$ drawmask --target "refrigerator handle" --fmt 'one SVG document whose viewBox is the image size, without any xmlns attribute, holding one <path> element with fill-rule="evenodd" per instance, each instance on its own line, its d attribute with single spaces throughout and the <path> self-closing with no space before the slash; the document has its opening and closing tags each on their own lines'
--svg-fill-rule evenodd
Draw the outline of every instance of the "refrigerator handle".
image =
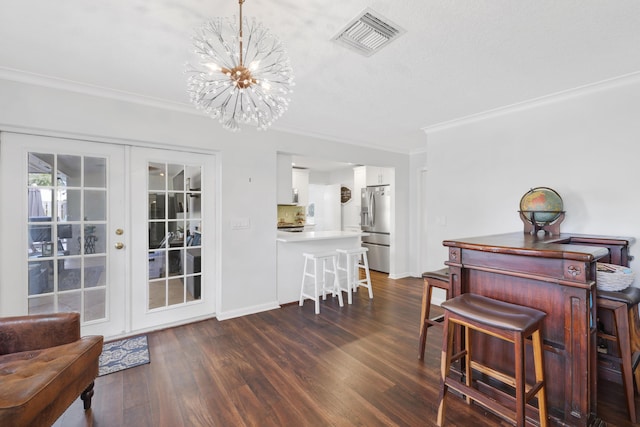
<svg viewBox="0 0 640 427">
<path fill-rule="evenodd" d="M 370 208 L 370 224 L 373 228 L 375 225 L 376 216 L 375 214 L 376 210 L 374 193 L 372 191 L 369 196 L 370 196 L 370 204 L 369 202 Z"/>
<path fill-rule="evenodd" d="M 363 198 L 362 197 L 363 206 L 361 206 L 361 226 L 366 227 L 370 226 L 369 221 L 369 216 L 370 208 L 368 198 L 368 193 L 365 192 Z"/>
</svg>

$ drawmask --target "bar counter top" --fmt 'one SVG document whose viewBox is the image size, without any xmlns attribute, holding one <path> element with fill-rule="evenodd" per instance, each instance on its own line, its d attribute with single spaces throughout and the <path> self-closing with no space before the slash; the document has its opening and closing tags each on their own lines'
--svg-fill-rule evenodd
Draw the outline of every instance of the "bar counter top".
<svg viewBox="0 0 640 427">
<path fill-rule="evenodd" d="M 535 235 L 521 232 L 499 234 L 486 236 L 444 240 L 444 246 L 461 248 L 487 252 L 549 258 L 556 258 L 589 262 L 608 256 L 609 252 L 605 247 L 589 244 L 590 242 L 625 241 L 629 244 L 633 244 L 635 239 L 623 237 L 599 236 L 592 235 L 570 234 L 549 235 L 540 233 Z"/>
</svg>

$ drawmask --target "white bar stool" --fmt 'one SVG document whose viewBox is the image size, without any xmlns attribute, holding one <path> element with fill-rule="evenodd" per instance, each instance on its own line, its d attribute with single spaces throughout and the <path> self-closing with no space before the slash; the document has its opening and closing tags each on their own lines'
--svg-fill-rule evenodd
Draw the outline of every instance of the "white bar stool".
<svg viewBox="0 0 640 427">
<path fill-rule="evenodd" d="M 305 257 L 300 295 L 299 306 L 303 306 L 304 298 L 315 301 L 315 313 L 319 315 L 320 311 L 319 301 L 321 292 L 324 300 L 326 298 L 326 291 L 332 292 L 333 296 L 338 296 L 340 308 L 344 305 L 342 296 L 339 286 L 337 268 L 337 261 L 338 255 L 334 250 L 329 252 L 309 253 L 303 253 L 304 258 Z M 333 285 L 327 286 L 326 274 L 333 274 Z M 309 273 L 308 268 L 309 261 L 313 261 L 313 271 Z M 313 285 L 313 292 L 308 292 L 306 288 L 310 288 L 310 285 Z M 307 283 L 307 277 L 313 279 L 313 283 Z"/>
<path fill-rule="evenodd" d="M 340 286 L 340 290 L 347 290 L 348 298 L 348 304 L 352 304 L 352 292 L 357 292 L 357 287 L 362 286 L 368 289 L 369 297 L 371 300 L 373 297 L 367 254 L 368 248 L 362 247 L 349 249 L 337 249 L 338 257 L 337 272 L 343 271 L 346 272 L 346 288 Z M 359 279 L 359 269 L 363 269 L 365 273 L 365 279 Z M 343 258 L 345 261 L 343 265 Z"/>
</svg>

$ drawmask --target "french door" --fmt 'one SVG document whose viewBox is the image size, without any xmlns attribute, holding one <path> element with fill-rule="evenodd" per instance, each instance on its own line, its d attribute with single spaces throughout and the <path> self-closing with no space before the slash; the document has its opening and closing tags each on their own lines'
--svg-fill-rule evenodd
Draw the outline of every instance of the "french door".
<svg viewBox="0 0 640 427">
<path fill-rule="evenodd" d="M 133 228 L 131 249 L 133 253 L 144 257 L 137 265 L 145 268 L 134 268 L 132 279 L 132 323 L 134 329 L 148 329 L 160 324 L 175 324 L 187 319 L 210 316 L 215 310 L 214 280 L 215 276 L 214 238 L 214 157 L 200 154 L 143 148 L 131 148 L 131 199 Z"/>
<path fill-rule="evenodd" d="M 3 315 L 15 315 L 70 311 L 81 312 L 83 334 L 119 335 L 126 331 L 124 304 L 127 265 L 126 246 L 127 238 L 126 213 L 123 209 L 125 192 L 124 149 L 115 145 L 21 134 L 1 133 L 0 140 L 2 171 L 2 232 L 4 244 L 0 246 L 2 262 L 0 292 L 0 305 Z"/>
<path fill-rule="evenodd" d="M 0 177 L 1 191 L 0 230 L 3 243 L 0 247 L 0 316 L 69 311 L 81 313 L 83 334 L 98 334 L 110 337 L 214 314 L 214 262 L 208 261 L 214 254 L 212 237 L 205 233 L 214 228 L 206 223 L 204 213 L 213 213 L 214 194 L 206 189 L 204 177 L 213 178 L 214 163 L 211 156 L 130 147 L 121 145 L 12 133 L 0 133 Z"/>
</svg>

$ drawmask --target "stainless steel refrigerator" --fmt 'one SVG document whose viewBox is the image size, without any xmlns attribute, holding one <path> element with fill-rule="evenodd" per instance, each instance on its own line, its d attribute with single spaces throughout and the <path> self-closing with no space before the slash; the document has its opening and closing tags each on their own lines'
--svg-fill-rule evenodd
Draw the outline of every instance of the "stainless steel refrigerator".
<svg viewBox="0 0 640 427">
<path fill-rule="evenodd" d="M 369 186 L 362 189 L 361 198 L 361 229 L 370 235 L 362 237 L 362 245 L 368 249 L 368 259 L 370 269 L 383 272 L 389 273 L 390 267 L 391 208 L 391 192 L 389 184 L 379 186 Z"/>
</svg>

